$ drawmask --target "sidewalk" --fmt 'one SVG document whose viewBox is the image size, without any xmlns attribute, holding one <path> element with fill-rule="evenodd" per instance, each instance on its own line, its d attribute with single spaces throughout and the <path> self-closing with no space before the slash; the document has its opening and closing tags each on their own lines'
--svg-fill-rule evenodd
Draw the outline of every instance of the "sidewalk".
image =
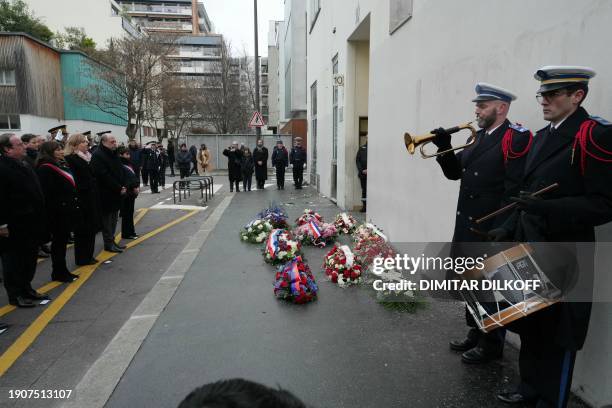
<svg viewBox="0 0 612 408">
<path fill-rule="evenodd" d="M 326 250 L 306 247 L 305 254 L 320 287 L 318 302 L 298 307 L 278 300 L 272 295 L 273 267 L 264 263 L 259 247 L 241 243 L 238 235 L 241 227 L 272 202 L 285 205 L 291 222 L 306 208 L 316 209 L 326 220 L 332 220 L 338 211 L 337 207 L 310 188 L 296 192 L 288 182 L 285 191 L 270 190 L 236 194 L 203 246 L 174 296 L 151 330 L 107 403 L 107 407 L 145 406 L 174 407 L 193 389 L 205 383 L 227 378 L 240 377 L 288 389 L 308 404 L 319 407 L 503 407 L 495 399 L 495 394 L 516 379 L 517 351 L 507 346 L 505 360 L 480 367 L 472 367 L 461 363 L 459 355 L 448 350 L 448 340 L 465 335 L 464 310 L 460 304 L 429 302 L 428 307 L 411 314 L 391 312 L 376 304 L 365 291 L 355 288 L 342 289 L 326 281 L 321 266 Z"/>
</svg>

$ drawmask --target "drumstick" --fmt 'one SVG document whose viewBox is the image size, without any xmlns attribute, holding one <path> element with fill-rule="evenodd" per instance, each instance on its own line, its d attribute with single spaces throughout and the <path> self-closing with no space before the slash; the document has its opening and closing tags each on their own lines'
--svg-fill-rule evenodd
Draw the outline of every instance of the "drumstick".
<svg viewBox="0 0 612 408">
<path fill-rule="evenodd" d="M 477 224 L 479 224 L 497 216 L 514 208 L 518 203 L 514 202 L 509 204 L 494 212 L 479 219 L 474 222 Z M 555 183 L 551 185 L 535 192 L 529 195 L 529 197 L 536 197 L 540 195 L 548 192 L 559 187 L 559 183 Z"/>
</svg>

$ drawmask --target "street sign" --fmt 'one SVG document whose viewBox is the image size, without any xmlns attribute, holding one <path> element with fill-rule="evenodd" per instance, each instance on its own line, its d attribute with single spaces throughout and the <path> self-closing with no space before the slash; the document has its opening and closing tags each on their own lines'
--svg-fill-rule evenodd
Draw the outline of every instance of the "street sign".
<svg viewBox="0 0 612 408">
<path fill-rule="evenodd" d="M 260 112 L 259 111 L 255 111 L 250 121 L 249 122 L 248 127 L 251 128 L 260 127 L 260 128 L 265 126 L 265 124 L 262 116 Z"/>
</svg>

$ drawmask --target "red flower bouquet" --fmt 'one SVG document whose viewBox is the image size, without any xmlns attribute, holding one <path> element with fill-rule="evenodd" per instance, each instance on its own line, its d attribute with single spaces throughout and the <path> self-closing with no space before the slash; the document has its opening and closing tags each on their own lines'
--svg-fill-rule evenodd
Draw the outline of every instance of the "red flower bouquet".
<svg viewBox="0 0 612 408">
<path fill-rule="evenodd" d="M 346 246 L 334 246 L 330 252 L 325 257 L 323 267 L 327 276 L 332 282 L 337 283 L 340 287 L 345 287 L 353 284 L 357 284 L 361 282 L 361 266 L 355 262 L 354 256 L 349 247 L 345 245 Z"/>
<path fill-rule="evenodd" d="M 307 209 L 305 209 L 303 214 L 296 220 L 296 224 L 299 226 L 309 223 L 310 221 L 314 221 L 318 224 L 319 224 L 323 222 L 323 218 L 317 213 L 313 210 Z"/>
<path fill-rule="evenodd" d="M 354 217 L 349 214 L 345 213 L 339 213 L 336 217 L 334 224 L 337 229 L 339 233 L 348 234 L 353 233 L 356 229 L 358 225 L 357 221 Z"/>
<path fill-rule="evenodd" d="M 278 298 L 290 301 L 296 304 L 303 304 L 315 300 L 317 295 L 318 289 L 314 278 L 308 265 L 298 256 L 289 262 L 284 264 L 279 267 L 275 277 L 274 294 Z"/>
<path fill-rule="evenodd" d="M 366 223 L 361 225 L 354 231 L 353 236 L 354 241 L 357 242 L 364 238 L 368 238 L 373 236 L 377 236 L 385 241 L 388 241 L 387 237 L 383 234 L 382 230 L 373 224 L 369 223 Z"/>
<path fill-rule="evenodd" d="M 269 234 L 264 251 L 264 258 L 266 262 L 276 265 L 288 262 L 300 254 L 301 248 L 301 244 L 297 241 L 295 241 L 288 230 L 275 229 Z"/>
<path fill-rule="evenodd" d="M 297 240 L 304 244 L 308 244 L 320 247 L 324 247 L 328 244 L 334 242 L 338 234 L 336 227 L 332 224 L 322 223 L 318 223 L 312 220 L 307 223 L 299 226 L 294 229 L 293 234 Z"/>
</svg>

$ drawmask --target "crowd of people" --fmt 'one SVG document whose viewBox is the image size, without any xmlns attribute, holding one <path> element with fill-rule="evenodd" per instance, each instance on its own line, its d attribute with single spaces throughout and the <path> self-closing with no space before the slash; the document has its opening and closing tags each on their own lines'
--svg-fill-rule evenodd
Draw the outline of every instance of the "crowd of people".
<svg viewBox="0 0 612 408">
<path fill-rule="evenodd" d="M 276 172 L 277 190 L 284 190 L 286 168 L 291 164 L 293 173 L 295 189 L 302 189 L 304 168 L 306 168 L 307 155 L 305 149 L 302 145 L 302 138 L 296 136 L 293 148 L 289 153 L 282 140 L 278 139 L 270 157 L 262 139 L 258 140 L 253 150 L 235 141 L 222 152 L 228 159 L 228 172 L 230 187 L 230 192 L 240 192 L 240 182 L 244 191 L 251 191 L 253 175 L 255 175 L 257 189 L 263 190 L 268 176 L 268 163 L 269 157 Z"/>
<path fill-rule="evenodd" d="M 136 199 L 140 192 L 141 181 L 144 185 L 150 184 L 152 193 L 158 193 L 159 186 L 165 189 L 165 174 L 168 166 L 174 176 L 174 162 L 180 165 L 181 153 L 176 158 L 173 144 L 169 141 L 167 151 L 161 144 L 150 143 L 143 147 L 132 140 L 127 146 L 119 145 L 116 138 L 109 132 L 100 132 L 92 141 L 91 132 L 72 134 L 62 125 L 49 130 L 49 134 L 45 136 L 26 134 L 20 137 L 11 133 L 0 134 L 0 189 L 3 198 L 0 202 L 0 253 L 2 261 L 3 282 L 10 304 L 22 308 L 35 307 L 34 301 L 49 299 L 48 295 L 37 292 L 31 285 L 39 258 L 51 258 L 51 280 L 70 283 L 79 278 L 67 268 L 67 246 L 73 242 L 76 266 L 92 265 L 98 262 L 94 255 L 96 234 L 102 232 L 104 250 L 119 254 L 126 248 L 115 241 L 118 218 L 121 217 L 121 233 L 124 240 L 138 239 L 133 220 Z M 203 153 L 196 159 L 202 172 L 206 169 L 210 158 Z"/>
</svg>

